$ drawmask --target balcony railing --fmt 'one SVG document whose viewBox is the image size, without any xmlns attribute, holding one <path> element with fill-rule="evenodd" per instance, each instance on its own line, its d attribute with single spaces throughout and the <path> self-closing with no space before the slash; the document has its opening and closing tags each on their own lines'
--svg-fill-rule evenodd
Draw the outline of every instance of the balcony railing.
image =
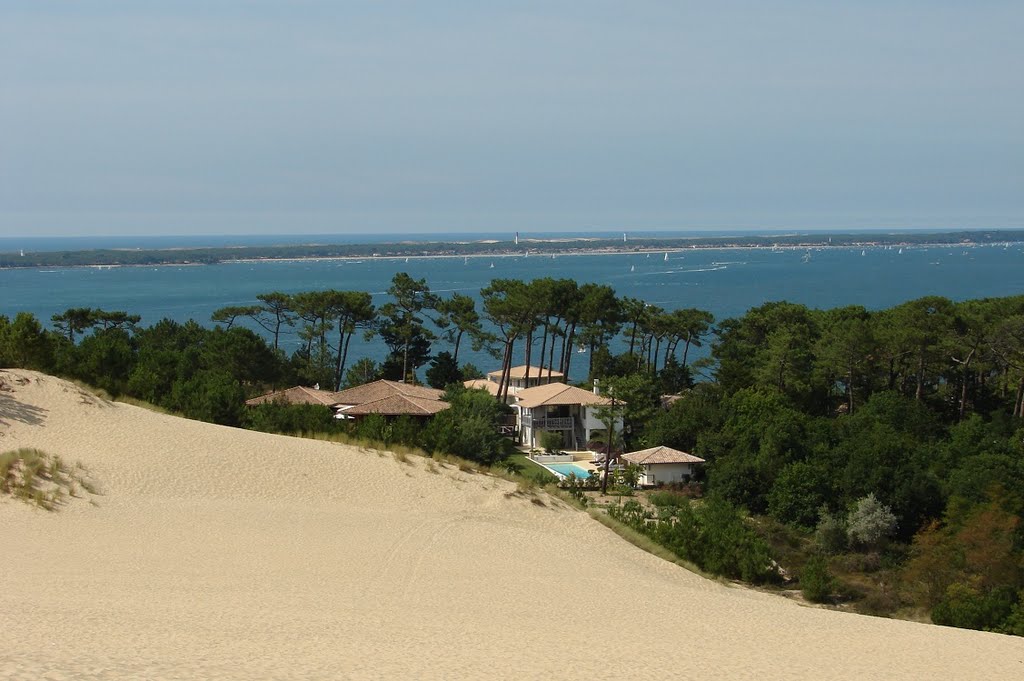
<svg viewBox="0 0 1024 681">
<path fill-rule="evenodd" d="M 536 429 L 553 430 L 572 430 L 574 426 L 574 419 L 571 417 L 550 417 L 546 418 L 532 418 L 532 428 Z"/>
</svg>

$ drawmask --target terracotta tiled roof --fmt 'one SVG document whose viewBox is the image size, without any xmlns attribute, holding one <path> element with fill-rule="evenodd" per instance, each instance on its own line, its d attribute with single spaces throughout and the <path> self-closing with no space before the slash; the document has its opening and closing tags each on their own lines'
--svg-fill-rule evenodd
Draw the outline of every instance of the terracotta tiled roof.
<svg viewBox="0 0 1024 681">
<path fill-rule="evenodd" d="M 530 408 L 548 405 L 579 405 L 594 406 L 611 405 L 610 399 L 594 394 L 593 392 L 562 383 L 551 383 L 521 390 L 516 395 L 516 404 L 523 407 Z M 618 404 L 625 404 L 619 400 Z"/>
<path fill-rule="evenodd" d="M 321 405 L 329 407 L 337 403 L 337 398 L 338 393 L 300 386 L 296 386 L 285 390 L 271 392 L 246 401 L 246 405 L 253 406 L 266 403 L 307 404 Z"/>
<path fill-rule="evenodd" d="M 342 408 L 341 412 L 346 415 L 355 416 L 373 414 L 380 414 L 390 416 L 408 415 L 419 416 L 427 416 L 435 414 L 449 407 L 449 403 L 443 401 L 396 394 L 379 399 L 349 407 Z"/>
<path fill-rule="evenodd" d="M 394 381 L 380 380 L 341 391 L 336 394 L 338 404 L 351 405 L 362 404 L 396 395 L 400 395 L 425 399 L 440 400 L 444 391 L 422 386 L 416 386 Z"/>
<path fill-rule="evenodd" d="M 521 379 L 525 377 L 527 365 L 526 364 L 510 368 L 510 375 L 512 379 Z M 548 374 L 548 369 L 530 365 L 530 378 L 540 377 L 547 378 Z M 488 373 L 488 377 L 492 377 L 495 381 L 500 380 L 503 371 L 499 370 Z M 558 371 L 551 370 L 551 375 L 552 379 L 559 379 L 564 377 L 564 374 Z"/>
<path fill-rule="evenodd" d="M 496 398 L 498 390 L 498 383 L 484 379 L 471 379 L 463 382 L 463 385 L 468 389 L 483 389 L 487 391 Z"/>
<path fill-rule="evenodd" d="M 663 446 L 660 446 L 625 454 L 621 458 L 635 464 L 662 464 L 685 463 L 704 463 L 703 459 L 682 451 Z"/>
<path fill-rule="evenodd" d="M 429 415 L 437 413 L 451 406 L 441 399 L 444 391 L 427 387 L 411 385 L 393 381 L 380 380 L 335 393 L 336 400 L 335 404 L 343 405 L 342 412 L 347 415 L 381 414 L 386 415 Z"/>
</svg>

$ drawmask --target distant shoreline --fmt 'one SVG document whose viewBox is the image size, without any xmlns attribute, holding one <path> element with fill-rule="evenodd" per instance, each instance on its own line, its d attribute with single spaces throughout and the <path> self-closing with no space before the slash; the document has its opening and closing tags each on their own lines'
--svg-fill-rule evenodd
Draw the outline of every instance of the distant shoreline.
<svg viewBox="0 0 1024 681">
<path fill-rule="evenodd" d="M 973 247 L 1024 243 L 1024 230 L 976 230 L 957 232 L 834 233 L 758 236 L 634 238 L 626 240 L 594 237 L 505 240 L 488 239 L 469 241 L 413 241 L 348 244 L 310 244 L 149 249 L 100 249 L 30 253 L 0 253 L 0 269 L 91 267 L 114 267 L 191 266 L 214 264 L 333 260 L 387 259 L 536 257 L 586 255 L 643 255 L 704 250 L 812 250 L 854 248 Z"/>
</svg>

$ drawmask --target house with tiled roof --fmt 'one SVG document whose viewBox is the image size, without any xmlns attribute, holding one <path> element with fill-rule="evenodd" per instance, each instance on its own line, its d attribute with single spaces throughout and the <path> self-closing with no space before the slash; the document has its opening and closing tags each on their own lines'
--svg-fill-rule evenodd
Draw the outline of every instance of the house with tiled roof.
<svg viewBox="0 0 1024 681">
<path fill-rule="evenodd" d="M 379 414 L 387 417 L 408 416 L 427 418 L 449 407 L 449 403 L 442 400 L 444 391 L 422 386 L 418 386 L 394 381 L 380 380 L 335 393 L 335 408 L 340 418 L 358 418 L 372 414 Z"/>
<path fill-rule="evenodd" d="M 268 403 L 293 404 L 308 404 L 325 406 L 329 408 L 334 406 L 337 402 L 336 397 L 338 393 L 332 391 L 320 390 L 318 386 L 311 388 L 303 386 L 296 386 L 285 390 L 273 391 L 245 401 L 246 406 L 255 406 Z"/>
<path fill-rule="evenodd" d="M 685 452 L 664 446 L 660 446 L 623 454 L 622 459 L 641 467 L 641 472 L 639 483 L 644 486 L 654 486 L 662 484 L 688 482 L 695 475 L 697 466 L 703 464 L 705 460 Z"/>
<path fill-rule="evenodd" d="M 508 383 L 508 403 L 513 403 L 515 394 L 522 390 L 533 387 L 564 380 L 564 373 L 544 367 L 524 364 L 510 368 Z M 502 375 L 501 369 L 487 373 L 486 378 L 478 379 L 471 379 L 464 382 L 464 386 L 471 389 L 484 389 L 497 398 Z"/>
<path fill-rule="evenodd" d="M 562 435 L 564 449 L 585 450 L 587 442 L 593 439 L 597 431 L 604 432 L 606 426 L 598 417 L 598 409 L 612 405 L 612 400 L 593 392 L 558 382 L 522 389 L 515 394 L 515 401 L 512 405 L 517 414 L 517 424 L 524 444 L 531 447 L 539 447 L 541 431 L 556 432 Z M 615 427 L 620 433 L 623 423 L 621 414 L 616 416 Z"/>
<path fill-rule="evenodd" d="M 411 385 L 393 381 L 379 380 L 374 382 L 337 392 L 299 386 L 265 394 L 247 401 L 246 406 L 253 406 L 268 403 L 321 405 L 334 411 L 337 418 L 358 418 L 377 413 L 387 417 L 409 416 L 418 417 L 429 417 L 449 407 L 449 403 L 442 400 L 443 391 L 427 387 Z"/>
</svg>

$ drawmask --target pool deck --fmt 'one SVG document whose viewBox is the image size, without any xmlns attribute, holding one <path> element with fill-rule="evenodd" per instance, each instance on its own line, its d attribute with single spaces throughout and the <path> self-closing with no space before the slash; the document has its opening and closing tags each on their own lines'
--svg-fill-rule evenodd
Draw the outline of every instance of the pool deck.
<svg viewBox="0 0 1024 681">
<path fill-rule="evenodd" d="M 573 455 L 573 461 L 564 463 L 571 463 L 589 472 L 600 472 L 599 468 L 591 462 L 595 452 L 587 451 L 569 451 L 565 453 Z M 538 463 L 537 465 L 541 465 L 560 478 L 564 476 L 556 470 L 550 468 L 545 464 Z"/>
</svg>

